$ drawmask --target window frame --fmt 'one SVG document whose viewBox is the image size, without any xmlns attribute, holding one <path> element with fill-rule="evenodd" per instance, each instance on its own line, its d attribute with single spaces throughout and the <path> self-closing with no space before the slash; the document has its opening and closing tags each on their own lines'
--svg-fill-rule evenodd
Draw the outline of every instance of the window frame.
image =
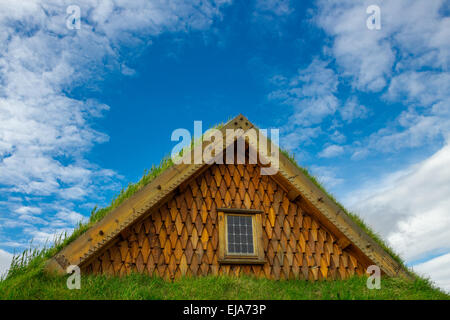
<svg viewBox="0 0 450 320">
<path fill-rule="evenodd" d="M 262 225 L 261 216 L 264 212 L 260 210 L 231 208 L 218 208 L 219 236 L 219 249 L 218 262 L 224 264 L 265 264 L 262 236 Z M 252 216 L 252 222 L 253 242 L 254 254 L 232 253 L 228 253 L 228 243 L 227 220 L 227 215 L 242 216 Z"/>
</svg>

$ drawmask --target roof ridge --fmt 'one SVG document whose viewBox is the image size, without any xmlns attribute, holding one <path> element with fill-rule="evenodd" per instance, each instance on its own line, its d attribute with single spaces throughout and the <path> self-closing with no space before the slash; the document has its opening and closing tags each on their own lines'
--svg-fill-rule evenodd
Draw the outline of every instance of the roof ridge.
<svg viewBox="0 0 450 320">
<path fill-rule="evenodd" d="M 123 230 L 131 225 L 156 205 L 164 200 L 181 184 L 207 164 L 203 162 L 199 164 L 180 164 L 171 166 L 145 186 L 110 212 L 48 261 L 45 270 L 63 273 L 68 265 L 80 265 L 101 249 L 111 243 Z M 367 257 L 381 268 L 387 274 L 391 276 L 398 275 L 407 276 L 408 272 L 388 253 L 344 212 L 340 208 L 338 203 L 325 192 L 318 187 L 315 183 L 286 156 L 280 151 L 279 156 L 279 168 L 278 172 L 287 182 L 291 186 L 290 190 L 301 195 L 312 207 L 317 209 L 315 213 L 323 222 L 333 225 L 341 238 L 349 241 Z M 219 130 L 223 132 L 229 129 L 244 129 L 229 144 L 253 128 L 259 133 L 258 128 L 251 123 L 244 115 L 240 114 L 230 120 Z M 212 143 L 202 141 L 202 152 Z M 220 147 L 223 152 L 227 146 L 225 141 L 221 141 L 222 145 Z M 275 145 L 270 141 L 271 145 L 275 146 L 279 151 L 279 146 Z M 187 148 L 192 152 L 194 148 Z"/>
</svg>

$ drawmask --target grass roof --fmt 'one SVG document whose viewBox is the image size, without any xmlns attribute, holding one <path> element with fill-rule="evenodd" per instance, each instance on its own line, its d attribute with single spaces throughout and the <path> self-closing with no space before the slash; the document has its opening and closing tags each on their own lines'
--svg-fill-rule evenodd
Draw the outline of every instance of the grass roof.
<svg viewBox="0 0 450 320">
<path fill-rule="evenodd" d="M 127 187 L 122 189 L 118 195 L 113 198 L 108 206 L 101 208 L 94 207 L 87 223 L 78 223 L 71 235 L 63 234 L 56 238 L 53 244 L 40 249 L 28 249 L 21 253 L 14 256 L 8 273 L 0 277 L 0 299 L 21 297 L 25 299 L 30 298 L 39 298 L 30 292 L 18 290 L 22 285 L 28 288 L 38 279 L 46 280 L 42 282 L 56 284 L 63 280 L 59 277 L 45 275 L 43 271 L 45 262 L 99 221 L 118 206 L 152 181 L 158 176 L 174 164 L 169 156 L 163 158 L 159 165 L 153 165 L 149 170 L 145 170 L 141 179 L 135 183 L 130 183 Z M 381 237 L 365 224 L 359 216 L 346 210 L 332 195 L 328 193 L 318 180 L 305 168 L 299 166 L 293 155 L 285 150 L 280 149 L 285 156 L 306 175 L 325 193 L 360 227 L 413 276 L 413 280 L 409 285 L 403 284 L 412 290 L 405 298 L 414 296 L 414 290 L 425 288 L 427 293 L 423 298 L 450 297 L 433 286 L 431 282 L 416 275 L 407 268 L 403 260 L 383 241 Z M 107 298 L 95 290 L 106 277 L 96 277 L 87 277 L 88 283 L 93 285 L 91 298 Z M 381 298 L 386 299 L 389 297 L 382 295 L 370 294 L 366 292 L 353 298 Z M 46 290 L 48 284 L 41 284 L 42 298 L 51 298 L 52 294 Z M 125 280 L 113 278 L 108 278 L 112 286 L 120 286 Z M 340 282 L 351 285 L 364 280 L 344 280 Z M 324 297 L 332 297 L 333 289 L 328 288 Z M 77 298 L 76 292 L 66 296 L 62 296 L 59 298 Z M 402 280 L 386 280 L 393 284 L 392 291 L 395 283 Z M 250 285 L 257 285 L 253 282 L 261 280 L 248 280 Z M 286 298 L 292 297 L 290 291 L 286 293 Z M 129 279 L 142 279 L 136 275 Z M 151 280 L 147 275 L 148 281 L 164 281 L 162 280 Z M 298 298 L 307 297 L 299 293 Z M 117 298 L 112 292 L 110 298 Z M 210 276 L 210 280 L 197 280 L 200 281 L 213 281 Z M 220 281 L 238 281 L 236 280 L 216 280 Z M 280 285 L 286 288 L 290 285 Z M 435 294 L 428 294 L 435 290 Z M 300 279 L 296 282 L 294 283 L 301 283 Z M 214 128 L 220 128 L 222 124 Z M 306 283 L 299 286 L 306 286 Z M 185 284 L 190 282 L 180 282 Z M 322 294 L 318 294 L 319 299 Z M 129 298 L 134 298 L 133 294 Z M 230 294 L 230 298 L 235 297 Z M 273 284 L 269 286 L 277 286 Z"/>
</svg>

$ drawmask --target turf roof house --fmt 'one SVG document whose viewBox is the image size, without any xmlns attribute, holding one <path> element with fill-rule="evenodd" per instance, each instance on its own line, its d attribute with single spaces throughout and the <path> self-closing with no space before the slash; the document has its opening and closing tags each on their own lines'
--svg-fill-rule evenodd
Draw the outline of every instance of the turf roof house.
<svg viewBox="0 0 450 320">
<path fill-rule="evenodd" d="M 381 268 L 383 274 L 390 276 L 404 276 L 408 273 L 399 263 L 363 230 L 301 170 L 280 152 L 279 172 L 274 176 L 260 175 L 260 164 L 187 164 L 173 165 L 103 218 L 49 260 L 46 266 L 46 270 L 64 273 L 68 265 L 79 265 L 83 273 L 124 275 L 133 272 L 145 273 L 171 279 L 186 275 L 240 275 L 245 274 L 274 279 L 297 278 L 312 280 L 325 279 L 341 279 L 364 274 L 369 265 L 376 264 Z M 224 125 L 220 130 L 243 128 L 244 132 L 251 128 L 258 130 L 245 116 L 240 115 Z M 247 154 L 252 145 L 246 144 Z M 202 148 L 207 147 L 209 143 L 203 143 Z M 226 149 L 225 141 L 221 148 Z"/>
</svg>

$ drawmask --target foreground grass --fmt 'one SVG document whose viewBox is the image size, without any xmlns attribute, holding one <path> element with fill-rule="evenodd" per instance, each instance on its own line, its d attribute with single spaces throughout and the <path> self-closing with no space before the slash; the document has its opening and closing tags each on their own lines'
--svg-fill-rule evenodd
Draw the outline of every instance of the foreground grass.
<svg viewBox="0 0 450 320">
<path fill-rule="evenodd" d="M 279 281 L 246 277 L 215 277 L 185 278 L 172 282 L 157 278 L 137 274 L 124 277 L 92 276 L 86 276 L 82 277 L 80 290 L 69 290 L 66 286 L 66 277 L 52 276 L 39 272 L 34 274 L 27 273 L 0 282 L 0 299 L 55 299 L 59 300 L 74 299 L 137 299 L 141 300 L 154 299 L 268 299 L 293 299 L 298 300 L 309 299 L 343 299 L 347 300 L 378 299 L 450 299 L 448 295 L 433 287 L 428 281 L 419 278 L 413 281 L 396 278 L 383 278 L 380 290 L 369 290 L 366 286 L 366 277 L 356 277 L 348 280 L 311 282 L 300 280 L 291 280 Z"/>
</svg>

